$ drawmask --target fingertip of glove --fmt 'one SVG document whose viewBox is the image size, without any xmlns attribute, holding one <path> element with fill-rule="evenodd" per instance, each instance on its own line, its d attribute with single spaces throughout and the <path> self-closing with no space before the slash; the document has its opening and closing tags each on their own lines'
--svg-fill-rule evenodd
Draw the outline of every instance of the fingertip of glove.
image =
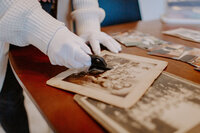
<svg viewBox="0 0 200 133">
<path fill-rule="evenodd" d="M 109 49 L 114 53 L 118 53 L 119 51 L 119 49 L 118 48 L 113 46 L 112 49 Z"/>
<path fill-rule="evenodd" d="M 100 50 L 96 50 L 95 52 L 94 50 L 95 55 L 100 55 L 101 51 L 100 53 Z"/>
</svg>

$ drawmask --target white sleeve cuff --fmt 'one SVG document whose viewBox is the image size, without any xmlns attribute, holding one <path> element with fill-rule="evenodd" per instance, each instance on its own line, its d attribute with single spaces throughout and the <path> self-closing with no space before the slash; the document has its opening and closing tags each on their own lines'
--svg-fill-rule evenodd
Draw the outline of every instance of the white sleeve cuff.
<svg viewBox="0 0 200 133">
<path fill-rule="evenodd" d="M 99 8 L 91 8 L 87 9 L 80 9 L 76 10 L 71 13 L 73 19 L 75 20 L 76 24 L 77 34 L 80 35 L 84 33 L 89 32 L 100 31 L 100 24 L 103 20 L 105 16 L 105 11 L 103 9 Z"/>
</svg>

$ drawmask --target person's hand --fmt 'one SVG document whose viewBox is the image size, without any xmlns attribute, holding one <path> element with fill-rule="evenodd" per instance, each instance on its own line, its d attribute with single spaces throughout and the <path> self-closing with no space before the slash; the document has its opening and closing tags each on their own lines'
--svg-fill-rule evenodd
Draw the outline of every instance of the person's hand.
<svg viewBox="0 0 200 133">
<path fill-rule="evenodd" d="M 89 55 L 87 54 L 91 54 L 90 48 L 86 45 L 82 39 L 73 33 L 69 31 L 66 27 L 63 28 L 57 31 L 51 42 L 50 42 L 47 54 L 52 64 L 55 65 L 65 66 L 69 68 L 76 68 L 87 67 L 91 65 L 91 59 Z"/>
<path fill-rule="evenodd" d="M 100 47 L 100 43 L 101 44 L 107 48 L 112 52 L 117 53 L 120 51 L 121 51 L 121 45 L 111 37 L 105 33 L 103 32 L 101 32 L 101 28 L 100 24 L 103 20 L 105 17 L 105 11 L 101 8 L 99 8 L 98 3 L 98 1 L 90 0 L 86 0 L 88 1 L 81 3 L 83 4 L 78 4 L 80 0 L 73 0 L 74 10 L 71 14 L 73 20 L 74 18 L 76 25 L 76 31 L 77 35 L 78 35 L 85 40 L 86 43 L 89 43 L 94 53 L 94 54 L 99 55 L 101 51 Z"/>
<path fill-rule="evenodd" d="M 121 51 L 121 45 L 115 40 L 110 36 L 103 32 L 99 31 L 95 32 L 96 31 L 92 32 L 86 33 L 80 35 L 81 39 L 82 38 L 91 45 L 93 52 L 97 55 L 99 55 L 101 50 L 100 48 L 100 44 L 101 44 L 107 48 L 112 52 L 117 53 L 120 51 Z"/>
</svg>

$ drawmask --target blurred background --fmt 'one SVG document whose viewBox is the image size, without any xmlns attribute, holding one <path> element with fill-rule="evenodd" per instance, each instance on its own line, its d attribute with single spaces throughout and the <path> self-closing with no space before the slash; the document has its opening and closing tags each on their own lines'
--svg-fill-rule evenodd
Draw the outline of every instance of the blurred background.
<svg viewBox="0 0 200 133">
<path fill-rule="evenodd" d="M 200 0 L 98 0 L 99 4 L 99 6 L 105 10 L 106 14 L 106 16 L 104 20 L 101 25 L 102 26 L 106 26 L 116 24 L 138 21 L 138 20 L 147 21 L 158 19 L 161 19 L 163 22 L 168 23 L 176 23 L 181 24 L 179 23 L 190 24 L 200 24 Z M 56 2 L 58 6 L 53 7 L 57 7 L 57 12 L 55 16 L 57 16 L 58 20 L 65 22 L 66 22 L 66 18 L 65 14 L 64 13 L 71 9 L 69 8 L 71 7 L 66 7 L 67 3 L 71 0 L 57 0 L 57 2 Z M 68 16 L 67 16 L 68 19 L 70 17 Z M 65 6 L 65 8 L 62 7 Z"/>
<path fill-rule="evenodd" d="M 200 24 L 200 0 L 98 0 L 99 2 L 100 7 L 104 9 L 106 13 L 106 17 L 102 23 L 102 26 L 106 26 L 116 24 L 135 21 L 141 20 L 143 21 L 147 21 L 157 19 L 161 19 L 163 22 L 168 23 L 174 23 L 195 24 Z M 67 6 L 65 9 L 60 6 L 67 5 L 68 2 L 69 4 L 69 0 L 51 0 L 51 2 L 41 2 L 43 9 L 45 10 L 53 16 L 59 19 L 60 20 L 65 22 L 66 16 L 62 13 L 66 12 L 66 10 Z"/>
<path fill-rule="evenodd" d="M 175 23 L 182 24 L 180 23 L 187 24 L 200 24 L 200 0 L 168 0 L 167 5 L 167 7 L 165 12 L 163 16 L 161 17 L 164 22 L 169 23 Z"/>
<path fill-rule="evenodd" d="M 141 20 L 144 21 L 148 21 L 156 19 L 161 19 L 164 23 L 181 24 L 181 23 L 186 24 L 200 24 L 200 0 L 99 0 L 99 5 L 104 9 L 106 13 L 106 17 L 101 26 L 106 26 L 110 25 L 123 23 Z M 52 131 L 46 123 L 46 122 L 39 112 L 33 104 L 27 95 L 25 93 L 25 104 L 29 118 L 30 122 L 30 127 L 32 132 L 43 133 L 52 133 Z M 51 0 L 50 2 L 44 2 L 40 1 L 43 8 L 45 10 L 54 17 L 61 21 L 65 22 L 66 16 L 65 12 L 70 8 L 65 7 L 65 3 L 69 3 L 69 0 L 54 0 L 56 1 Z M 0 126 L 0 133 L 4 133 L 4 132 Z M 64 9 L 59 7 L 64 6 Z"/>
</svg>

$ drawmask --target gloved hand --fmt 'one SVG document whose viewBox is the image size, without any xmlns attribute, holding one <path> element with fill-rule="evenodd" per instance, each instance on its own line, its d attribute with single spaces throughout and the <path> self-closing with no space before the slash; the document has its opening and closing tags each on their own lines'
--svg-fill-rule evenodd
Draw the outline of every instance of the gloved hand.
<svg viewBox="0 0 200 133">
<path fill-rule="evenodd" d="M 101 29 L 100 24 L 103 20 L 105 16 L 105 11 L 101 8 L 99 8 L 98 1 L 96 0 L 87 0 L 83 2 L 80 1 L 82 0 L 73 0 L 73 4 L 74 10 L 71 14 L 72 18 L 75 20 L 76 26 L 76 31 L 79 36 L 85 40 L 85 42 L 89 42 L 91 46 L 94 53 L 98 55 L 100 54 L 100 43 L 106 47 L 111 51 L 115 53 L 117 53 L 122 50 L 120 44 L 111 37 L 103 32 L 101 32 Z"/>
<path fill-rule="evenodd" d="M 99 55 L 101 50 L 100 48 L 100 44 L 101 44 L 107 48 L 112 52 L 117 53 L 120 51 L 121 51 L 121 45 L 115 40 L 111 37 L 105 33 L 100 31 L 95 31 L 91 32 L 85 32 L 85 33 L 80 35 L 80 37 L 84 39 L 86 41 L 84 42 L 89 42 L 90 46 L 91 44 L 92 49 L 95 54 Z"/>
<path fill-rule="evenodd" d="M 91 65 L 91 59 L 89 55 L 87 54 L 91 54 L 90 48 L 86 45 L 82 39 L 70 31 L 65 27 L 63 28 L 62 28 L 57 31 L 49 45 L 48 49 L 47 54 L 49 58 L 51 63 L 55 65 L 65 66 L 69 68 L 77 68 L 86 67 Z"/>
</svg>

